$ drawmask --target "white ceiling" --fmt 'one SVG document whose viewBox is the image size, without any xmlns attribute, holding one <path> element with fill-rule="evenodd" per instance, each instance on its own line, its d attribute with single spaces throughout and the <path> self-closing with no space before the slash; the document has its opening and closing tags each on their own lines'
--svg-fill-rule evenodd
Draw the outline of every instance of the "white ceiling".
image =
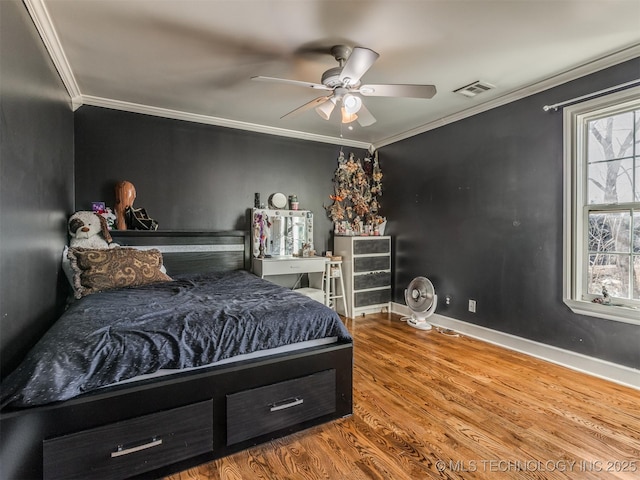
<svg viewBox="0 0 640 480">
<path fill-rule="evenodd" d="M 640 0 L 350 0 L 24 0 L 76 105 L 89 104 L 322 141 L 377 147 L 640 55 Z M 418 99 L 367 97 L 363 100 L 378 122 L 367 128 L 354 124 L 353 131 L 341 125 L 337 110 L 328 122 L 311 109 L 291 119 L 280 116 L 325 93 L 309 88 L 251 81 L 251 76 L 262 75 L 320 83 L 322 72 L 338 64 L 328 51 L 335 44 L 369 47 L 381 55 L 363 78 L 363 83 L 435 84 L 439 92 L 430 100 Z M 452 92 L 456 89 L 477 80 L 494 84 L 496 88 L 472 99 Z"/>
</svg>

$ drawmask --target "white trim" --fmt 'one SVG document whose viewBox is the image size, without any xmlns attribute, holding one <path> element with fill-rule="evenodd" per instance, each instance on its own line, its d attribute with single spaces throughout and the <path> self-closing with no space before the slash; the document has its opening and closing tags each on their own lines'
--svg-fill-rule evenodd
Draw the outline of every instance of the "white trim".
<svg viewBox="0 0 640 480">
<path fill-rule="evenodd" d="M 438 314 L 434 314 L 429 318 L 429 322 L 439 327 L 451 329 L 464 335 L 531 356 L 577 371 L 591 375 L 609 381 L 640 390 L 640 370 L 556 347 L 506 333 L 473 324 Z M 411 312 L 405 305 L 392 302 L 392 312 L 410 316 Z"/>
<path fill-rule="evenodd" d="M 541 92 L 579 78 L 627 61 L 640 56 L 640 43 L 612 54 L 595 60 L 542 81 L 517 90 L 485 103 L 437 120 L 388 138 L 373 143 L 374 149 L 378 149 L 382 147 L 411 137 L 464 119 L 492 109 Z"/>
<path fill-rule="evenodd" d="M 586 301 L 573 299 L 564 297 L 564 302 L 574 313 L 627 323 L 640 325 L 640 310 L 631 307 L 613 306 L 608 306 Z"/>
<path fill-rule="evenodd" d="M 167 118 L 238 129 L 248 131 L 311 141 L 334 144 L 358 148 L 367 149 L 371 147 L 369 143 L 297 131 L 232 120 L 221 118 L 145 105 L 93 96 L 82 96 L 84 104 L 89 105 Z"/>
<path fill-rule="evenodd" d="M 563 194 L 563 301 L 574 313 L 640 325 L 640 312 L 632 300 L 626 305 L 601 305 L 593 303 L 586 294 L 585 277 L 583 262 L 586 246 L 586 221 L 583 209 L 585 205 L 586 187 L 585 168 L 582 152 L 586 144 L 585 132 L 582 127 L 590 117 L 603 115 L 607 112 L 613 113 L 626 108 L 637 101 L 640 96 L 640 85 L 619 92 L 613 93 L 564 108 L 563 113 L 563 173 L 564 177 Z"/>
<path fill-rule="evenodd" d="M 43 0 L 23 0 L 24 3 L 35 25 L 52 60 L 71 99 L 72 107 L 74 111 L 81 106 L 81 92 L 61 44 Z"/>
<path fill-rule="evenodd" d="M 472 116 L 540 92 L 592 73 L 640 56 L 640 43 L 587 63 L 545 80 L 517 90 L 494 100 L 440 119 L 374 143 L 361 142 L 260 125 L 189 113 L 96 97 L 82 95 L 63 50 L 43 0 L 23 0 L 35 24 L 71 98 L 74 112 L 85 102 L 90 105 L 189 121 L 287 137 L 366 149 L 372 152 L 379 148 Z"/>
</svg>

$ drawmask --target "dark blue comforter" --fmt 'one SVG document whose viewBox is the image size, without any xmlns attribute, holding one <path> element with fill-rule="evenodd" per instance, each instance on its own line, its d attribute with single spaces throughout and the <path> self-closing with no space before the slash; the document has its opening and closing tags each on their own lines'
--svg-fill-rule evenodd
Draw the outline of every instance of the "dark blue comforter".
<svg viewBox="0 0 640 480">
<path fill-rule="evenodd" d="M 180 276 L 173 281 L 108 291 L 87 296 L 73 303 L 31 351 L 23 362 L 1 385 L 2 406 L 28 407 L 68 399 L 107 385 L 161 369 L 178 369 L 201 366 L 234 356 L 308 340 L 335 337 L 342 341 L 351 341 L 351 337 L 337 314 L 317 301 L 259 278 L 245 271 Z"/>
</svg>

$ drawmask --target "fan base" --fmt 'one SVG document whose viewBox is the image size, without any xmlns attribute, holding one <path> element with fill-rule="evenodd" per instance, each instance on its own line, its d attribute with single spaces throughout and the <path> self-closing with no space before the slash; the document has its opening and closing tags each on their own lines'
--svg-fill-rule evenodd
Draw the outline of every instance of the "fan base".
<svg viewBox="0 0 640 480">
<path fill-rule="evenodd" d="M 432 329 L 432 325 L 424 320 L 425 319 L 419 319 L 414 316 L 410 316 L 412 317 L 404 317 L 400 320 L 406 321 L 408 325 L 412 326 L 414 328 L 421 330 L 430 330 Z"/>
</svg>

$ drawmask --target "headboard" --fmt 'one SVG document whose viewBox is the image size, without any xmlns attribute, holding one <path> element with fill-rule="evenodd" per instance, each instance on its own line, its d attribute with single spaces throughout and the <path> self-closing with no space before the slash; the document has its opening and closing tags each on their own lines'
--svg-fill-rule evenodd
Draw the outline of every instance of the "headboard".
<svg viewBox="0 0 640 480">
<path fill-rule="evenodd" d="M 213 271 L 246 270 L 250 268 L 249 232 L 239 231 L 152 231 L 130 230 L 114 230 L 110 232 L 114 242 L 124 247 L 129 246 L 139 248 L 157 248 L 163 255 L 163 261 L 169 275 Z"/>
</svg>

